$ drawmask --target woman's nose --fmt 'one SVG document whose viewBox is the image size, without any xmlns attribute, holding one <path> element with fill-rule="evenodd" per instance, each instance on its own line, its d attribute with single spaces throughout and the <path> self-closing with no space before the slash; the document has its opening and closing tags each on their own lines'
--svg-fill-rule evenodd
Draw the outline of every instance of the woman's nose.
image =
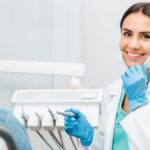
<svg viewBox="0 0 150 150">
<path fill-rule="evenodd" d="M 140 47 L 140 42 L 138 38 L 137 37 L 133 37 L 129 42 L 128 47 L 132 49 L 139 49 Z"/>
</svg>

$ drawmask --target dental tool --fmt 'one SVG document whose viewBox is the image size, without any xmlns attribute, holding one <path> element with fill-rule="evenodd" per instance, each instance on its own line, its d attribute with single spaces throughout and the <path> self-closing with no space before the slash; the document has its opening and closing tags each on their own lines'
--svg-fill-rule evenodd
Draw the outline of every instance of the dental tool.
<svg viewBox="0 0 150 150">
<path fill-rule="evenodd" d="M 70 112 L 66 112 L 56 111 L 56 113 L 64 116 L 72 117 L 76 117 L 76 115 L 74 113 Z"/>
<path fill-rule="evenodd" d="M 47 141 L 39 131 L 36 131 L 36 132 L 39 136 L 45 143 L 51 150 L 55 150 L 54 149 Z"/>
<path fill-rule="evenodd" d="M 51 136 L 56 144 L 59 148 L 60 149 L 64 150 L 63 149 L 63 146 L 59 141 L 51 129 L 50 131 L 48 131 Z M 51 118 L 52 116 L 53 126 L 54 126 L 53 129 L 56 127 L 57 131 L 58 130 L 56 126 L 56 119 L 54 115 L 51 110 L 52 109 L 47 108 L 49 113 L 50 113 Z"/>
<path fill-rule="evenodd" d="M 40 130 L 42 128 L 41 119 L 42 121 L 42 116 L 41 116 L 36 112 L 32 112 L 34 113 L 30 114 L 29 119 L 28 118 L 27 124 L 30 129 L 34 131 Z"/>
<path fill-rule="evenodd" d="M 61 142 L 60 146 L 61 144 L 63 148 L 63 150 L 66 150 L 64 142 L 62 136 L 61 131 L 57 128 L 56 123 L 56 118 L 52 112 L 51 109 L 48 108 L 48 110 L 50 114 L 53 119 L 53 123 L 54 123 L 59 136 L 59 138 Z"/>
<path fill-rule="evenodd" d="M 75 117 L 76 119 L 76 115 L 74 113 L 70 112 L 69 112 L 55 111 L 57 112 L 55 113 L 62 115 L 62 116 Z M 77 150 L 76 144 L 75 144 L 73 139 L 70 135 L 69 137 L 75 150 Z M 61 134 L 60 131 L 59 134 Z"/>
<path fill-rule="evenodd" d="M 56 128 L 56 118 L 51 110 L 52 109 L 47 108 L 49 113 L 50 113 L 51 118 L 52 116 L 53 122 L 53 124 Z"/>
<path fill-rule="evenodd" d="M 50 135 L 53 139 L 56 144 L 59 148 L 60 150 L 64 150 L 63 147 L 63 146 L 59 141 L 55 135 L 52 131 L 48 131 Z"/>
<path fill-rule="evenodd" d="M 60 138 L 61 144 L 62 142 L 63 150 L 66 150 L 65 145 L 63 140 L 61 131 L 59 130 L 57 130 Z"/>
<path fill-rule="evenodd" d="M 22 104 L 21 106 L 22 112 L 21 116 L 24 122 L 25 129 L 26 128 L 28 128 L 27 121 L 28 123 L 29 116 L 28 116 L 24 113 L 23 106 Z"/>
<path fill-rule="evenodd" d="M 70 139 L 72 143 L 75 150 L 78 150 L 76 145 L 72 137 L 73 136 L 69 136 Z"/>
</svg>

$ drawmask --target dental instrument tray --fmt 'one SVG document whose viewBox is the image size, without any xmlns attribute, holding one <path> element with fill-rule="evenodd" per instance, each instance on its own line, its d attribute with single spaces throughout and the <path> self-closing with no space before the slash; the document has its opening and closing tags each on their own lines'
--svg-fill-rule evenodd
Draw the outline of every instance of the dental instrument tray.
<svg viewBox="0 0 150 150">
<path fill-rule="evenodd" d="M 41 89 L 37 90 L 17 90 L 14 94 L 12 98 L 13 112 L 16 117 L 21 123 L 25 125 L 28 124 L 27 126 L 33 129 L 37 130 L 40 126 L 46 129 L 51 129 L 53 125 L 52 119 L 56 121 L 56 126 L 62 128 L 64 123 L 64 118 L 56 113 L 58 111 L 65 111 L 66 109 L 73 108 L 79 109 L 87 118 L 93 127 L 98 127 L 98 125 L 99 119 L 98 121 L 100 111 L 99 108 L 101 100 L 102 94 L 102 89 L 45 89 Z M 26 122 L 23 119 L 23 115 L 25 119 L 26 117 Z M 51 110 L 51 115 L 50 113 Z"/>
</svg>

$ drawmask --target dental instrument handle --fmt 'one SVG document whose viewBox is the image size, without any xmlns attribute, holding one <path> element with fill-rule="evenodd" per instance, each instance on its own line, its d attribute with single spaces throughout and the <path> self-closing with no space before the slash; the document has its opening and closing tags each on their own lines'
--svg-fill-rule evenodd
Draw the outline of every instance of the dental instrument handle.
<svg viewBox="0 0 150 150">
<path fill-rule="evenodd" d="M 56 113 L 64 116 L 72 117 L 76 117 L 76 115 L 74 113 L 70 112 L 66 112 L 56 111 Z"/>
</svg>

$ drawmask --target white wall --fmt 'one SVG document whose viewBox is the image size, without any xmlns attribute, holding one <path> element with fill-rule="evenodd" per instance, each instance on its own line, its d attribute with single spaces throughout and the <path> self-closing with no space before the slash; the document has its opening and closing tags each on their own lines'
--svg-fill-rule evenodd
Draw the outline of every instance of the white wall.
<svg viewBox="0 0 150 150">
<path fill-rule="evenodd" d="M 7 0 L 0 0 L 0 59 L 24 60 L 26 61 L 30 60 L 35 61 L 47 61 L 51 62 L 55 61 L 60 62 L 73 62 L 75 63 L 82 62 L 81 53 L 81 42 L 82 34 L 81 30 L 82 24 L 81 19 L 82 15 L 82 3 L 78 0 L 74 1 L 62 0 L 53 1 L 53 0 Z M 66 77 L 54 77 L 38 75 L 14 74 L 0 73 L 0 106 L 6 108 L 11 109 L 11 98 L 15 90 L 20 89 L 31 89 L 64 88 L 65 84 L 70 80 Z M 46 146 L 36 134 L 35 132 L 28 132 L 31 138 L 31 142 L 34 150 L 48 150 L 47 146 Z M 66 144 L 68 149 L 73 149 L 68 139 L 66 134 L 63 134 L 63 138 L 66 139 Z M 57 150 L 56 147 L 48 134 L 42 132 L 52 144 L 55 148 Z"/>
<path fill-rule="evenodd" d="M 113 81 L 119 78 L 123 70 L 121 63 L 118 58 L 119 52 L 119 46 L 118 46 L 120 30 L 119 25 L 121 17 L 126 8 L 135 2 L 139 2 L 139 0 L 130 0 L 122 1 L 118 0 L 112 1 L 104 0 L 106 1 L 98 0 L 55 0 L 0 0 L 0 59 L 30 60 L 37 61 L 43 61 L 74 62 L 84 62 L 86 66 L 85 86 L 92 87 L 103 88 Z M 0 103 L 1 107 L 11 109 L 11 102 L 10 102 L 12 95 L 16 89 L 63 88 L 68 80 L 68 78 L 62 77 L 54 77 L 35 75 L 18 75 L 14 74 L 0 73 Z M 48 149 L 34 133 L 29 133 L 32 138 L 32 143 L 35 150 L 46 150 Z M 73 149 L 69 147 L 67 140 L 66 140 L 69 149 Z"/>
<path fill-rule="evenodd" d="M 26 0 L 28 1 L 20 0 L 0 0 L 0 21 L 1 19 L 0 28 L 0 59 L 24 60 L 43 61 L 47 61 L 51 62 L 55 61 L 60 62 L 72 62 L 76 63 L 81 62 L 81 39 L 82 35 L 81 28 L 81 11 L 82 3 L 78 0 L 74 1 L 60 0 L 55 1 L 51 0 Z M 0 76 L 0 90 L 3 91 L 0 95 L 1 102 L 4 107 L 10 107 L 10 99 L 12 95 L 16 89 L 37 88 L 63 88 L 68 80 L 64 77 L 55 77 L 32 75 L 21 75 L 1 73 Z"/>
</svg>

